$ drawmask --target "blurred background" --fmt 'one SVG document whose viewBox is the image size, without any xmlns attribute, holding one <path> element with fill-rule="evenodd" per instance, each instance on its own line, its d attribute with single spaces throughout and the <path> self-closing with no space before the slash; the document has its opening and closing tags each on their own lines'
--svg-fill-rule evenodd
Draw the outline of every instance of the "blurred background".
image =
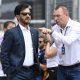
<svg viewBox="0 0 80 80">
<path fill-rule="evenodd" d="M 0 0 L 0 30 L 4 29 L 3 28 L 3 23 L 6 21 L 10 20 L 14 21 L 15 19 L 14 12 L 13 12 L 16 5 L 20 3 L 21 2 L 25 2 L 29 3 L 32 7 L 32 16 L 31 25 L 32 25 L 37 28 L 40 27 L 45 27 L 50 28 L 50 26 L 54 23 L 52 15 L 52 12 L 54 8 L 57 4 L 63 4 L 67 6 L 70 12 L 70 17 L 75 20 L 78 21 L 80 21 L 80 0 Z"/>
</svg>

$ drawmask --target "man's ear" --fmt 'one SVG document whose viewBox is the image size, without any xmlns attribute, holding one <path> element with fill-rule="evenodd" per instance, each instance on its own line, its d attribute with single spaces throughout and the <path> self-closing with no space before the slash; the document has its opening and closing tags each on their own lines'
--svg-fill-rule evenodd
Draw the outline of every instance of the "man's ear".
<svg viewBox="0 0 80 80">
<path fill-rule="evenodd" d="M 16 15 L 17 20 L 19 21 L 20 17 L 19 15 Z"/>
</svg>

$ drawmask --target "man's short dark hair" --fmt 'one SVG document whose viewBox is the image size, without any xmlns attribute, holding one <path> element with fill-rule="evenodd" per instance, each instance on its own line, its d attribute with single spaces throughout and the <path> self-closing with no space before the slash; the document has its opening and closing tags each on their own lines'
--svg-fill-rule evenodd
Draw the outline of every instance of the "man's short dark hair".
<svg viewBox="0 0 80 80">
<path fill-rule="evenodd" d="M 30 5 L 25 3 L 21 3 L 23 4 L 19 4 L 15 7 L 14 14 L 15 16 L 20 14 L 21 11 L 29 7 L 30 7 Z"/>
</svg>

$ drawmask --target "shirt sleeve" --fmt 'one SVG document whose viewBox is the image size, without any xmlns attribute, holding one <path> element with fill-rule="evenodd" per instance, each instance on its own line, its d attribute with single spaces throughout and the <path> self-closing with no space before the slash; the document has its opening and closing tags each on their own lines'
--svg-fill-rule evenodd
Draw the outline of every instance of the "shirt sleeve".
<svg viewBox="0 0 80 80">
<path fill-rule="evenodd" d="M 58 42 L 62 42 L 63 44 L 70 45 L 77 40 L 79 40 L 80 36 L 80 27 L 78 27 L 73 29 L 68 33 L 70 34 L 66 35 L 65 36 L 60 33 L 59 33 L 55 31 L 52 33 L 52 37 Z"/>
</svg>

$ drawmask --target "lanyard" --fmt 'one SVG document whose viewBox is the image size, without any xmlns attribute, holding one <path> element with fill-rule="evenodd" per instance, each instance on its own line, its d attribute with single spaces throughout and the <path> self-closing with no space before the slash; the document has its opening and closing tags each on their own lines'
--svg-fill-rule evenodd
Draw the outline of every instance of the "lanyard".
<svg viewBox="0 0 80 80">
<path fill-rule="evenodd" d="M 65 47 L 63 43 L 61 50 L 63 55 L 65 54 Z M 68 27 L 67 26 L 64 34 L 65 37 Z M 62 32 L 62 30 L 60 29 L 61 34 Z"/>
<path fill-rule="evenodd" d="M 65 37 L 68 27 L 67 26 L 64 34 Z M 60 29 L 61 34 L 62 33 L 62 29 Z"/>
</svg>

